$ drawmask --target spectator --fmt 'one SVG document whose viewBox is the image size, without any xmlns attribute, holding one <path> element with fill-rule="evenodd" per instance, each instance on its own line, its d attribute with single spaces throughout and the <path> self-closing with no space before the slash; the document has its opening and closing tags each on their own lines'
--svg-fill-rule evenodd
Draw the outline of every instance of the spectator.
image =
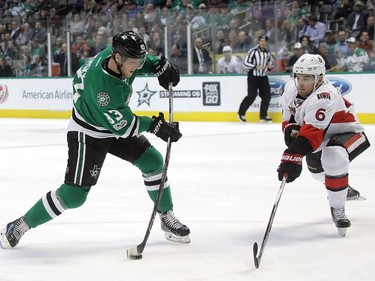
<svg viewBox="0 0 375 281">
<path fill-rule="evenodd" d="M 297 20 L 297 22 L 295 32 L 295 41 L 293 42 L 299 42 L 300 38 L 306 34 L 307 25 L 304 19 L 300 17 Z"/>
<path fill-rule="evenodd" d="M 51 28 L 52 32 L 53 33 L 57 36 L 61 35 L 63 32 L 62 26 L 63 26 L 61 17 L 58 16 L 55 8 L 51 8 L 49 11 L 49 28 Z"/>
<path fill-rule="evenodd" d="M 39 40 L 37 38 L 33 38 L 35 39 L 32 39 L 31 44 L 30 54 L 33 58 L 35 56 L 33 55 L 38 55 L 42 58 L 44 58 L 46 53 L 46 49 L 44 44 L 41 44 Z"/>
<path fill-rule="evenodd" d="M 29 76 L 36 77 L 43 77 L 47 76 L 48 70 L 47 64 L 44 63 L 41 56 L 36 54 L 36 55 L 33 56 L 33 63 L 31 64 L 30 69 Z"/>
<path fill-rule="evenodd" d="M 345 69 L 350 72 L 362 72 L 365 65 L 369 63 L 369 58 L 365 50 L 359 48 L 358 49 L 356 40 L 353 36 L 347 39 L 347 40 L 349 48 L 349 51 L 345 59 Z"/>
<path fill-rule="evenodd" d="M 335 53 L 337 58 L 342 58 L 346 56 L 349 50 L 347 40 L 346 42 L 347 36 L 347 35 L 346 31 L 342 30 L 339 30 L 337 33 L 337 37 L 338 41 L 335 46 Z"/>
<path fill-rule="evenodd" d="M 186 54 L 183 53 L 179 44 L 176 43 L 171 46 L 171 50 L 170 61 L 179 67 L 180 74 L 187 74 L 188 72 L 187 62 L 187 58 Z"/>
<path fill-rule="evenodd" d="M 268 48 L 272 50 L 276 48 L 277 43 L 279 43 L 279 39 L 280 31 L 276 25 L 275 27 L 274 21 L 270 19 L 267 19 L 265 24 L 266 28 L 265 31 L 265 35 L 269 38 L 268 41 Z"/>
<path fill-rule="evenodd" d="M 10 40 L 8 41 L 7 42 L 7 46 L 5 52 L 5 57 L 9 58 L 13 60 L 17 60 L 21 59 L 20 52 L 18 48 L 14 43 L 14 41 Z"/>
<path fill-rule="evenodd" d="M 24 56 L 23 54 L 23 59 L 21 67 L 20 67 L 18 75 L 21 76 L 29 76 L 31 66 L 31 62 L 32 60 L 30 55 L 25 54 Z"/>
<path fill-rule="evenodd" d="M 157 52 L 156 51 L 153 47 L 149 47 L 148 49 L 148 53 L 154 56 L 157 56 Z"/>
<path fill-rule="evenodd" d="M 40 21 L 36 21 L 34 27 L 31 39 L 38 39 L 40 43 L 42 43 L 46 42 L 47 38 L 47 34 L 45 29 L 42 25 Z"/>
<path fill-rule="evenodd" d="M 225 46 L 223 49 L 223 57 L 222 57 L 218 60 L 217 67 L 217 73 L 223 74 L 232 73 L 238 74 L 243 73 L 242 61 L 241 57 L 232 55 L 232 48 L 229 46 Z"/>
<path fill-rule="evenodd" d="M 11 23 L 11 32 L 10 30 L 11 39 L 14 41 L 16 41 L 21 31 L 19 24 L 17 20 L 12 20 Z"/>
<path fill-rule="evenodd" d="M 30 24 L 27 22 L 25 22 L 22 26 L 20 33 L 18 36 L 16 40 L 16 42 L 19 46 L 21 45 L 25 45 L 29 44 L 29 43 L 31 39 L 33 34 L 33 30 L 30 28 Z"/>
<path fill-rule="evenodd" d="M 82 58 L 87 58 L 89 55 L 89 48 L 87 44 L 85 38 L 84 40 L 83 36 L 77 36 L 75 41 L 72 46 L 72 51 L 73 53 L 77 53 L 79 50 L 81 53 Z"/>
<path fill-rule="evenodd" d="M 199 8 L 197 12 L 193 17 L 191 21 L 191 26 L 193 31 L 196 31 L 201 30 L 207 27 L 208 25 L 205 14 L 205 4 L 200 4 Z"/>
<path fill-rule="evenodd" d="M 55 42 L 52 43 L 52 55 L 53 57 L 59 54 L 60 54 L 61 50 L 62 50 L 61 47 L 64 42 L 64 40 L 62 36 L 58 36 L 55 41 Z M 74 44 L 73 45 L 74 47 Z"/>
<path fill-rule="evenodd" d="M 216 35 L 215 49 L 215 53 L 220 54 L 222 54 L 223 47 L 227 45 L 228 44 L 225 38 L 225 34 L 223 30 L 222 29 L 218 29 L 220 30 L 217 30 Z"/>
<path fill-rule="evenodd" d="M 362 31 L 361 34 L 358 46 L 358 48 L 365 50 L 368 55 L 373 51 L 373 42 L 369 39 L 369 35 L 368 31 Z"/>
<path fill-rule="evenodd" d="M 149 29 L 152 27 L 158 18 L 158 15 L 153 4 L 154 3 L 148 3 L 147 5 L 146 3 L 144 14 L 144 22 L 145 24 L 148 28 Z"/>
<path fill-rule="evenodd" d="M 367 14 L 364 5 L 361 1 L 356 1 L 354 7 L 354 11 L 348 16 L 347 20 L 344 25 L 347 31 L 350 35 L 350 36 L 355 38 L 359 36 L 361 30 L 364 30 L 366 26 Z"/>
<path fill-rule="evenodd" d="M 326 30 L 325 38 L 324 42 L 328 45 L 328 50 L 330 54 L 334 54 L 335 52 L 335 47 L 337 43 L 336 37 L 336 33 L 334 31 L 330 30 Z"/>
<path fill-rule="evenodd" d="M 235 31 L 231 31 L 230 33 L 229 31 L 228 38 L 228 47 L 229 45 L 232 49 L 233 48 L 237 45 L 238 41 L 238 36 L 236 32 Z"/>
<path fill-rule="evenodd" d="M 95 40 L 93 44 L 88 47 L 90 47 L 89 52 L 89 57 L 93 57 L 94 56 L 106 48 L 106 44 L 103 39 L 103 36 L 99 34 L 98 33 L 95 37 Z"/>
<path fill-rule="evenodd" d="M 13 77 L 14 75 L 13 71 L 11 67 L 7 62 L 5 58 L 2 56 L 0 56 L 0 77 Z"/>
<path fill-rule="evenodd" d="M 62 77 L 68 76 L 68 56 L 67 52 L 68 48 L 66 43 L 61 44 L 61 49 L 59 53 L 54 56 L 54 61 L 55 63 L 59 63 L 60 67 L 60 76 L 64 76 Z M 71 72 L 70 74 L 72 75 L 78 70 L 79 66 L 79 62 L 76 54 L 72 53 L 71 54 Z"/>
<path fill-rule="evenodd" d="M 337 8 L 337 12 L 334 15 L 334 20 L 338 22 L 341 27 L 346 21 L 349 16 L 353 11 L 353 7 L 351 1 L 352 0 L 341 0 L 341 7 Z"/>
<path fill-rule="evenodd" d="M 310 42 L 310 37 L 306 35 L 305 35 L 300 38 L 300 42 L 302 45 L 303 53 L 305 53 L 316 54 L 318 51 L 311 41 Z"/>
<path fill-rule="evenodd" d="M 310 41 L 317 47 L 320 42 L 322 42 L 325 37 L 326 29 L 326 25 L 318 20 L 316 16 L 310 16 L 308 19 L 308 21 L 309 25 L 308 25 L 306 30 L 305 35 L 310 37 Z"/>
<path fill-rule="evenodd" d="M 252 44 L 252 42 L 251 38 L 248 37 L 244 31 L 240 31 L 238 34 L 238 39 L 237 43 L 233 49 L 233 52 L 237 53 L 247 53 L 247 52 L 250 48 Z"/>
<path fill-rule="evenodd" d="M 369 36 L 370 41 L 371 40 L 375 40 L 374 35 L 374 24 L 375 26 L 374 16 L 370 15 L 369 15 L 366 22 L 367 23 L 365 28 L 364 30 L 368 32 Z"/>
<path fill-rule="evenodd" d="M 73 17 L 73 21 L 70 22 L 69 27 L 71 34 L 75 37 L 84 33 L 85 27 L 85 22 L 82 20 L 80 15 L 76 13 Z"/>
<path fill-rule="evenodd" d="M 331 54 L 329 53 L 328 44 L 326 43 L 321 43 L 319 46 L 319 53 L 322 57 L 324 59 L 326 71 L 328 72 L 337 71 L 338 69 L 337 64 L 338 66 L 338 62 L 336 58 L 335 54 Z"/>
<path fill-rule="evenodd" d="M 207 49 L 203 48 L 203 42 L 202 38 L 199 37 L 195 39 L 192 57 L 193 57 L 193 73 L 196 74 L 203 74 L 212 73 L 212 60 L 210 56 L 209 52 Z"/>
<path fill-rule="evenodd" d="M 147 49 L 152 43 L 152 41 L 150 37 L 146 32 L 146 28 L 144 26 L 140 26 L 138 30 L 139 30 L 138 33 L 139 35 L 143 40 L 146 45 Z"/>
<path fill-rule="evenodd" d="M 293 44 L 294 36 L 294 31 L 295 33 L 294 27 L 288 20 L 284 20 L 280 28 L 280 33 L 279 37 L 281 41 L 285 43 L 287 46 L 291 46 Z"/>
<path fill-rule="evenodd" d="M 293 68 L 293 66 L 297 61 L 300 56 L 304 53 L 302 46 L 303 45 L 299 42 L 298 42 L 294 44 L 293 53 L 293 54 L 289 59 L 285 69 L 286 72 L 292 72 Z"/>
<path fill-rule="evenodd" d="M 161 33 L 157 31 L 154 31 L 152 35 L 152 41 L 151 45 L 156 51 L 159 56 L 164 54 L 164 43 L 161 37 Z"/>
</svg>

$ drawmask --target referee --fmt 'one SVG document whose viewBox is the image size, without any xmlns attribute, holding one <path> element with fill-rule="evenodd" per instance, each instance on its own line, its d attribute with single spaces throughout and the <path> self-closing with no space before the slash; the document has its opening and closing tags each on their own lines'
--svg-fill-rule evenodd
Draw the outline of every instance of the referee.
<svg viewBox="0 0 375 281">
<path fill-rule="evenodd" d="M 267 113 L 271 97 L 271 93 L 268 78 L 266 75 L 267 70 L 273 70 L 272 54 L 267 49 L 268 37 L 263 35 L 258 38 L 258 45 L 255 47 L 249 50 L 243 62 L 243 66 L 248 72 L 247 85 L 248 83 L 247 95 L 240 104 L 238 115 L 239 120 L 244 123 L 246 122 L 245 114 L 248 109 L 253 103 L 259 91 L 259 95 L 261 99 L 260 112 L 260 122 L 272 122 L 271 118 L 267 116 Z"/>
</svg>

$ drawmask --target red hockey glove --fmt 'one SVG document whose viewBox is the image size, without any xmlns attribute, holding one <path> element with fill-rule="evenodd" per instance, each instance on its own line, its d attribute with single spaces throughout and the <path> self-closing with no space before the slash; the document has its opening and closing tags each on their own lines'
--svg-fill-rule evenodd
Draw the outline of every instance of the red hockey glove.
<svg viewBox="0 0 375 281">
<path fill-rule="evenodd" d="M 303 155 L 300 154 L 295 150 L 287 148 L 284 152 L 281 159 L 281 162 L 277 170 L 278 174 L 278 178 L 281 182 L 285 174 L 286 176 L 286 181 L 287 183 L 292 182 L 297 178 L 299 177 L 302 171 L 302 165 Z"/>
</svg>

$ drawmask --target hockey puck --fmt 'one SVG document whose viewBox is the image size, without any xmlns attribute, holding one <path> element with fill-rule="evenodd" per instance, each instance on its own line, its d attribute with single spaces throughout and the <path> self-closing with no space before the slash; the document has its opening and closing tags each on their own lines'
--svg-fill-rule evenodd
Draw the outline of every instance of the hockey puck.
<svg viewBox="0 0 375 281">
<path fill-rule="evenodd" d="M 138 260 L 142 259 L 142 255 L 141 254 L 139 255 L 129 255 L 129 258 L 132 260 Z"/>
</svg>

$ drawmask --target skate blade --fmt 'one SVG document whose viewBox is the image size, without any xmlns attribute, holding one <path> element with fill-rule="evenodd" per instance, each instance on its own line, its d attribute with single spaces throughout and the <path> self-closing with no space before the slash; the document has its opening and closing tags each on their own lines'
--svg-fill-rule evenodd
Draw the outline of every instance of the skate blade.
<svg viewBox="0 0 375 281">
<path fill-rule="evenodd" d="M 178 236 L 170 232 L 165 232 L 165 238 L 170 241 L 174 242 L 183 243 L 190 243 L 191 241 L 189 235 L 185 236 Z"/>
<path fill-rule="evenodd" d="M 5 249 L 7 249 L 12 248 L 5 236 L 6 229 L 5 228 L 0 230 L 0 248 Z"/>
<path fill-rule="evenodd" d="M 347 228 L 338 228 L 338 232 L 340 236 L 341 235 L 343 237 L 344 237 L 346 236 L 346 232 Z"/>
<path fill-rule="evenodd" d="M 368 199 L 362 196 L 358 196 L 360 197 L 350 197 L 345 200 L 348 201 L 363 201 Z"/>
</svg>

